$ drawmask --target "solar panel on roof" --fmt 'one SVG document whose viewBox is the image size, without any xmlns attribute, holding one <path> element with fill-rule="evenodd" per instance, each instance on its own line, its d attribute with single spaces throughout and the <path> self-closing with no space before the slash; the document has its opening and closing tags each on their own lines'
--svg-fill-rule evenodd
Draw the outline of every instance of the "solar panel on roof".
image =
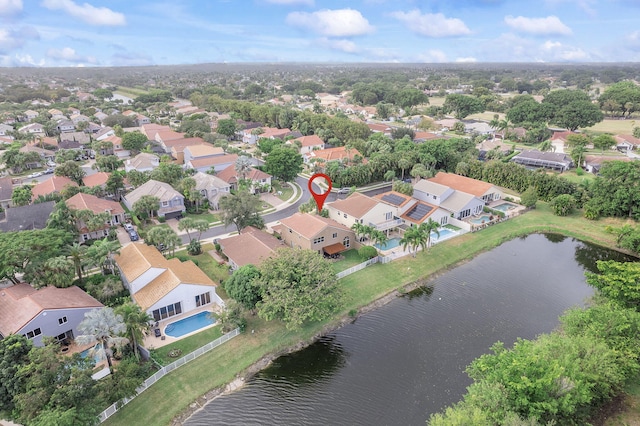
<svg viewBox="0 0 640 426">
<path fill-rule="evenodd" d="M 405 200 L 405 198 L 396 194 L 385 194 L 381 199 L 384 201 L 397 206 L 401 205 Z"/>
<path fill-rule="evenodd" d="M 433 207 L 423 204 L 417 204 L 416 206 L 407 213 L 407 216 L 412 219 L 418 221 L 425 217 L 427 214 L 433 210 Z"/>
</svg>

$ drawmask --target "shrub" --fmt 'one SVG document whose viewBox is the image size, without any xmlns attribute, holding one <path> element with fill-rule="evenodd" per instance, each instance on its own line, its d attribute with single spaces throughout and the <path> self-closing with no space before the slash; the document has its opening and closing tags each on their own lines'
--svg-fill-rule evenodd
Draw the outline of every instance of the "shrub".
<svg viewBox="0 0 640 426">
<path fill-rule="evenodd" d="M 160 216 L 159 215 L 158 220 L 160 223 L 164 223 L 166 222 L 166 218 L 164 216 Z"/>
<path fill-rule="evenodd" d="M 202 253 L 201 245 L 200 241 L 196 240 L 191 240 L 187 248 L 187 252 L 191 255 L 193 256 L 198 255 Z"/>
<path fill-rule="evenodd" d="M 364 245 L 358 249 L 358 253 L 363 259 L 367 260 L 373 258 L 377 256 L 377 251 L 375 247 Z"/>
<path fill-rule="evenodd" d="M 566 216 L 572 213 L 575 208 L 576 204 L 574 197 L 568 194 L 563 194 L 551 199 L 550 206 L 554 214 L 561 216 Z"/>
<path fill-rule="evenodd" d="M 527 190 L 522 193 L 520 201 L 521 204 L 528 208 L 534 208 L 538 200 L 538 196 L 535 187 L 531 186 Z"/>
</svg>

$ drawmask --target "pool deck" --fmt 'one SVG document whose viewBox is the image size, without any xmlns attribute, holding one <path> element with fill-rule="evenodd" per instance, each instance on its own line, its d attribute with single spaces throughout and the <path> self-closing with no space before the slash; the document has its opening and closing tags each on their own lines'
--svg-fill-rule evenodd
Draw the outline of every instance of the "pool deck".
<svg viewBox="0 0 640 426">
<path fill-rule="evenodd" d="M 156 349 L 197 333 L 201 331 L 212 327 L 216 325 L 216 323 L 204 327 L 196 331 L 184 335 L 177 338 L 165 334 L 165 329 L 167 325 L 178 320 L 192 316 L 203 311 L 210 312 L 219 308 L 214 302 L 207 305 L 202 306 L 188 312 L 184 313 L 159 321 L 158 328 L 160 329 L 162 337 L 156 337 L 153 331 L 154 326 L 149 330 L 143 340 L 142 345 L 143 346 L 148 349 Z"/>
</svg>

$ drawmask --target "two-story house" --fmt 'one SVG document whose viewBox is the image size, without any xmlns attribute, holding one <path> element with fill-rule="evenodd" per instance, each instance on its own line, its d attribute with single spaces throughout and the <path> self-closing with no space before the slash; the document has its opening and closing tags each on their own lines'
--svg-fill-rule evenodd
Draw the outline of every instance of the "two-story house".
<svg viewBox="0 0 640 426">
<path fill-rule="evenodd" d="M 63 133 L 70 132 L 74 132 L 75 130 L 75 124 L 70 120 L 59 120 L 56 127 L 59 132 Z"/>
<path fill-rule="evenodd" d="M 482 213 L 485 203 L 482 199 L 470 194 L 455 190 L 447 186 L 426 180 L 422 179 L 414 185 L 413 197 L 430 205 L 436 206 L 448 211 L 452 217 L 459 220 Z M 443 222 L 446 218 L 446 216 L 438 222 L 442 225 L 448 222 Z"/>
<path fill-rule="evenodd" d="M 102 304 L 78 287 L 58 288 L 51 286 L 37 290 L 25 282 L 8 287 L 0 289 L 0 339 L 13 334 L 22 334 L 36 346 L 44 346 L 43 337 L 47 336 L 52 337 L 59 341 L 73 340 L 79 333 L 77 327 L 84 318 L 84 315 L 92 310 L 103 308 Z"/>
<path fill-rule="evenodd" d="M 261 192 L 267 191 L 271 188 L 272 180 L 272 176 L 269 174 L 253 167 L 251 167 L 246 174 L 244 178 L 250 182 L 249 191 L 255 194 Z M 235 168 L 235 164 L 231 164 L 218 173 L 216 176 L 230 185 L 231 189 L 236 190 L 238 189 L 238 181 L 243 178 L 239 176 Z"/>
<path fill-rule="evenodd" d="M 484 200 L 486 204 L 499 200 L 503 197 L 503 192 L 497 187 L 487 182 L 482 181 L 451 173 L 439 172 L 432 178 L 428 179 L 429 181 L 444 185 L 456 190 L 468 193 Z"/>
<path fill-rule="evenodd" d="M 252 226 L 248 226 L 242 230 L 240 234 L 232 236 L 219 240 L 222 252 L 227 256 L 229 264 L 232 270 L 250 264 L 257 266 L 264 260 L 274 254 L 277 249 L 286 247 L 283 242 L 267 232 L 258 229 Z"/>
<path fill-rule="evenodd" d="M 32 189 L 32 200 L 36 200 L 40 196 L 46 196 L 50 194 L 59 194 L 68 186 L 78 186 L 78 184 L 67 177 L 63 176 L 53 176 L 46 180 L 40 182 L 35 185 Z"/>
<path fill-rule="evenodd" d="M 82 193 L 78 193 L 65 201 L 69 209 L 80 210 L 88 210 L 96 215 L 104 212 L 109 213 L 110 217 L 100 229 L 89 229 L 84 221 L 78 220 L 76 226 L 79 231 L 79 242 L 85 242 L 92 239 L 99 239 L 108 236 L 110 227 L 115 226 L 124 222 L 124 210 L 118 202 L 99 198 L 92 195 Z"/>
<path fill-rule="evenodd" d="M 355 192 L 348 197 L 325 205 L 329 213 L 329 217 L 339 223 L 349 228 L 358 223 L 369 226 L 381 231 L 386 231 L 399 226 L 404 222 L 398 217 L 398 208 L 380 199 L 373 198 L 358 192 Z"/>
<path fill-rule="evenodd" d="M 221 197 L 230 193 L 232 187 L 228 183 L 216 176 L 201 172 L 197 172 L 191 177 L 196 181 L 195 189 L 199 191 L 203 197 L 209 201 L 209 208 L 216 210 L 219 208 L 219 201 Z"/>
<path fill-rule="evenodd" d="M 156 154 L 141 152 L 134 157 L 125 161 L 125 171 L 128 172 L 132 170 L 135 170 L 140 172 L 151 171 L 158 167 L 160 162 L 160 159 Z"/>
<path fill-rule="evenodd" d="M 149 195 L 159 198 L 159 203 L 157 213 L 159 217 L 163 217 L 167 219 L 175 218 L 181 216 L 186 210 L 184 202 L 184 196 L 168 184 L 154 180 L 150 180 L 145 183 L 124 196 L 123 201 L 129 210 L 133 210 L 133 206 L 143 195 Z"/>
<path fill-rule="evenodd" d="M 282 219 L 279 225 L 273 228 L 278 232 L 287 246 L 294 248 L 308 249 L 316 251 L 327 256 L 333 256 L 352 247 L 358 247 L 354 231 L 332 219 L 326 218 L 313 214 L 300 213 L 298 212 L 287 218 Z"/>
<path fill-rule="evenodd" d="M 297 146 L 299 145 L 299 151 L 301 155 L 308 154 L 315 150 L 321 150 L 325 149 L 325 144 L 323 140 L 316 135 L 311 135 L 307 136 L 303 136 L 298 138 L 287 140 L 286 144 Z"/>
<path fill-rule="evenodd" d="M 121 248 L 120 253 L 114 257 L 126 288 L 128 289 L 134 300 L 140 307 L 157 321 L 161 321 L 193 310 L 200 307 L 215 304 L 224 308 L 224 302 L 216 293 L 217 284 L 211 280 L 208 276 L 191 261 L 182 262 L 176 258 L 167 260 L 155 247 L 140 243 L 130 243 Z"/>
</svg>

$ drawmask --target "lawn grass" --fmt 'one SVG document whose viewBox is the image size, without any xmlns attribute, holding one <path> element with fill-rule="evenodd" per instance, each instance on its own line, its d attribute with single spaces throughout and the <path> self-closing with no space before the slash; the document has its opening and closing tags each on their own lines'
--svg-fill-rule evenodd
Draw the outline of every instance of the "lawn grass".
<svg viewBox="0 0 640 426">
<path fill-rule="evenodd" d="M 624 400 L 623 411 L 614 415 L 606 420 L 604 423 L 605 426 L 621 426 L 640 425 L 640 376 L 638 376 L 631 380 L 630 380 L 625 389 L 625 396 Z"/>
<path fill-rule="evenodd" d="M 146 90 L 145 90 L 138 88 L 122 86 L 118 86 L 117 90 L 113 93 L 120 94 L 125 96 L 132 97 L 130 96 L 136 97 L 143 94 L 146 94 L 150 93 Z"/>
<path fill-rule="evenodd" d="M 210 223 L 218 222 L 220 221 L 220 217 L 216 214 L 200 210 L 202 212 L 198 214 L 185 212 L 183 215 L 185 217 L 190 217 L 194 219 L 202 219 L 206 220 Z"/>
<path fill-rule="evenodd" d="M 104 424 L 111 425 L 125 425 L 136 424 L 142 418 L 149 426 L 169 424 L 173 418 L 188 408 L 198 397 L 243 375 L 250 366 L 266 356 L 275 356 L 300 343 L 313 341 L 314 337 L 338 326 L 350 312 L 364 307 L 383 296 L 408 284 L 425 280 L 500 244 L 514 238 L 536 232 L 555 232 L 608 247 L 615 247 L 615 236 L 604 231 L 607 225 L 618 226 L 629 222 L 620 219 L 586 220 L 577 212 L 567 217 L 559 217 L 552 214 L 547 203 L 539 202 L 536 209 L 504 222 L 489 227 L 479 232 L 466 234 L 435 245 L 427 252 L 419 252 L 416 258 L 409 256 L 387 264 L 376 264 L 339 280 L 345 293 L 345 304 L 332 320 L 305 324 L 300 330 L 287 330 L 280 321 L 266 322 L 254 316 L 249 316 L 247 329 L 252 331 L 244 333 L 168 375 L 128 404 Z"/>
<path fill-rule="evenodd" d="M 581 175 L 579 175 L 575 172 L 575 168 L 571 170 L 563 173 L 562 172 L 561 176 L 573 183 L 580 184 L 595 179 L 595 175 L 591 173 L 585 172 Z"/>
<path fill-rule="evenodd" d="M 635 120 L 618 120 L 606 119 L 601 122 L 591 127 L 583 129 L 581 130 L 587 130 L 600 133 L 623 134 L 632 134 L 633 130 L 633 127 L 637 125 Z"/>
<path fill-rule="evenodd" d="M 162 365 L 167 365 L 193 351 L 222 336 L 221 325 L 218 325 L 202 331 L 194 335 L 182 339 L 157 349 L 152 349 L 151 352 L 154 359 Z M 178 349 L 181 351 L 181 355 L 176 357 L 169 357 L 168 352 L 174 349 Z"/>
<path fill-rule="evenodd" d="M 337 261 L 332 263 L 333 270 L 337 273 L 345 270 L 351 267 L 359 264 L 365 261 L 358 253 L 357 249 L 351 249 L 342 253 L 343 258 Z"/>
<path fill-rule="evenodd" d="M 198 255 L 190 255 L 184 250 L 176 253 L 182 259 L 187 259 L 194 260 L 198 267 L 204 271 L 207 276 L 217 283 L 220 283 L 229 277 L 229 270 L 227 265 L 220 265 L 207 251 L 214 250 L 214 246 L 210 243 L 202 244 L 202 253 Z M 217 294 L 222 297 L 220 293 L 221 288 L 219 286 L 216 290 Z"/>
<path fill-rule="evenodd" d="M 283 186 L 280 182 L 276 181 L 273 181 L 272 185 L 274 192 L 274 193 L 277 197 L 283 201 L 287 201 L 293 194 L 293 188 L 288 184 L 284 184 Z M 282 194 L 278 195 L 278 191 L 282 192 Z"/>
</svg>

